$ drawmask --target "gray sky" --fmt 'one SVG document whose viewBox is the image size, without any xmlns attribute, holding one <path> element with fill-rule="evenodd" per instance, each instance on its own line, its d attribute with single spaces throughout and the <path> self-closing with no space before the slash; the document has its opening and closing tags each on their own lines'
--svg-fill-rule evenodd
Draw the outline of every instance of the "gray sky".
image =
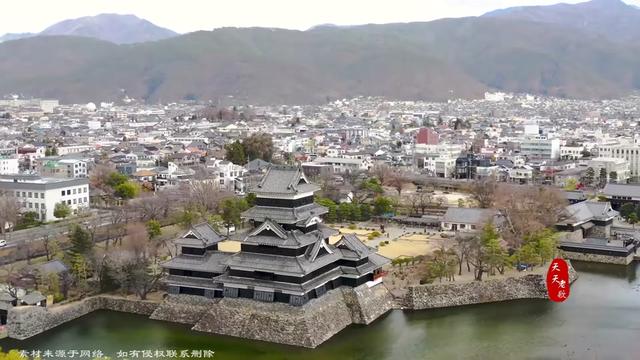
<svg viewBox="0 0 640 360">
<path fill-rule="evenodd" d="M 293 29 L 306 29 L 316 24 L 331 23 L 341 25 L 351 25 L 367 23 L 377 23 L 425 21 L 446 17 L 476 16 L 491 10 L 513 6 L 528 5 L 545 5 L 557 3 L 561 0 L 223 0 L 87 0 L 3 0 L 0 15 L 0 34 L 11 32 L 38 32 L 50 25 L 62 20 L 103 13 L 133 14 L 146 19 L 156 24 L 181 33 L 227 26 L 246 27 L 250 26 L 275 27 Z M 630 4 L 640 5 L 640 0 L 624 0 Z M 567 3 L 578 3 L 584 0 L 566 0 Z"/>
</svg>

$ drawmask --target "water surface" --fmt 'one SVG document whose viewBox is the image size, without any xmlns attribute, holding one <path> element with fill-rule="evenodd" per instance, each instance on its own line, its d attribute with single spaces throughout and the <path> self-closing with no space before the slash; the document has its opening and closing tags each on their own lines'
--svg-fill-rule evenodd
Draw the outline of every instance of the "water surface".
<svg viewBox="0 0 640 360">
<path fill-rule="evenodd" d="M 115 358 L 118 351 L 168 349 L 172 350 L 193 349 L 209 349 L 215 351 L 214 359 L 226 360 L 245 359 L 345 359 L 349 360 L 462 359 L 640 359 L 640 283 L 637 278 L 640 267 L 636 265 L 624 266 L 579 263 L 573 263 L 581 276 L 572 287 L 570 297 L 565 303 L 557 304 L 544 300 L 526 300 L 443 309 L 407 312 L 393 311 L 369 326 L 351 326 L 318 348 L 313 350 L 193 332 L 186 326 L 150 320 L 143 316 L 105 311 L 96 312 L 24 341 L 5 340 L 0 342 L 3 349 L 99 349 Z"/>
</svg>

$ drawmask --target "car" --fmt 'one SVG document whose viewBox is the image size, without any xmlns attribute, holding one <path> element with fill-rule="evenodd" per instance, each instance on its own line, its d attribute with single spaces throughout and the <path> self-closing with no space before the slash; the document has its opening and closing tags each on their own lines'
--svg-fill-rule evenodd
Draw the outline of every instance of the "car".
<svg viewBox="0 0 640 360">
<path fill-rule="evenodd" d="M 8 244 L 7 243 L 5 239 L 0 239 L 0 247 L 4 247 Z"/>
</svg>

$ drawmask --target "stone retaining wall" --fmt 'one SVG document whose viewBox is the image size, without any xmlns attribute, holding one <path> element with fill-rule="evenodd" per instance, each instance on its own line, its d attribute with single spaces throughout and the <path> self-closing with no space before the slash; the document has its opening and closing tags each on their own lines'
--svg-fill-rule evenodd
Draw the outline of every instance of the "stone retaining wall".
<svg viewBox="0 0 640 360">
<path fill-rule="evenodd" d="M 365 284 L 355 288 L 344 287 L 332 290 L 320 298 L 312 300 L 300 307 L 279 303 L 269 303 L 239 298 L 208 299 L 203 297 L 186 295 L 170 295 L 161 303 L 149 301 L 131 300 L 107 296 L 96 296 L 72 303 L 47 308 L 28 306 L 14 308 L 9 311 L 7 328 L 9 337 L 20 340 L 28 338 L 97 310 L 105 309 L 146 315 L 153 319 L 194 325 L 193 330 L 211 333 L 312 348 L 316 347 L 351 324 L 369 324 L 392 309 L 394 300 L 383 283 L 370 287 Z M 480 282 L 439 284 L 409 287 L 406 302 L 411 309 L 426 309 L 528 298 L 546 298 L 547 294 L 543 274 L 533 274 L 503 279 L 492 279 Z M 570 282 L 574 281 L 577 275 L 569 262 Z"/>
<path fill-rule="evenodd" d="M 412 309 L 426 309 L 447 307 L 530 298 L 547 298 L 545 280 L 542 275 L 527 275 L 521 277 L 468 282 L 469 283 L 457 283 L 435 284 L 409 287 L 406 302 L 408 307 Z"/>
<path fill-rule="evenodd" d="M 391 295 L 382 283 L 369 288 L 366 284 L 355 288 L 342 288 L 332 290 L 318 299 L 314 299 L 299 308 L 279 303 L 265 303 L 239 298 L 223 298 L 199 321 L 194 325 L 193 330 L 285 344 L 312 348 L 316 347 L 353 323 L 360 324 L 368 324 L 392 308 L 393 300 Z"/>
<path fill-rule="evenodd" d="M 168 295 L 165 299 L 153 312 L 149 318 L 153 319 L 195 325 L 220 299 L 211 299 L 200 296 L 181 294 L 183 295 Z"/>
<path fill-rule="evenodd" d="M 38 334 L 97 310 L 112 310 L 146 315 L 153 319 L 194 325 L 192 330 L 312 348 L 321 344 L 351 324 L 369 324 L 393 307 L 393 298 L 384 285 L 379 284 L 369 288 L 366 284 L 356 288 L 341 288 L 332 290 L 323 296 L 299 307 L 278 303 L 266 303 L 240 298 L 208 299 L 200 296 L 182 295 L 168 295 L 162 303 L 125 299 L 107 296 L 98 296 L 67 304 L 47 308 L 28 306 L 12 308 L 9 313 L 7 327 L 9 337 L 22 340 Z"/>
<path fill-rule="evenodd" d="M 329 292 L 318 299 L 314 299 L 300 307 L 296 307 L 281 303 L 264 303 L 242 298 L 222 298 L 193 328 L 194 330 L 245 338 L 313 348 L 319 345 L 352 323 L 350 311 L 343 299 L 342 291 L 338 289 Z"/>
<path fill-rule="evenodd" d="M 76 319 L 96 310 L 108 310 L 126 312 L 146 315 L 150 315 L 159 304 L 151 301 L 132 300 L 107 296 L 97 296 L 88 298 L 75 302 L 47 308 L 32 306 L 23 306 L 11 308 L 8 313 L 7 324 L 6 326 L 9 337 L 20 340 L 28 338 L 53 328 L 69 321 Z"/>
<path fill-rule="evenodd" d="M 589 262 L 603 263 L 623 265 L 627 265 L 631 263 L 634 259 L 634 254 L 632 253 L 625 257 L 617 256 L 613 256 L 597 254 L 593 254 L 577 252 L 567 251 L 562 252 L 564 258 L 573 260 Z"/>
<path fill-rule="evenodd" d="M 355 288 L 347 288 L 343 289 L 344 301 L 350 309 L 353 324 L 363 324 L 367 325 L 386 313 L 394 307 L 394 300 L 392 295 L 383 284 L 379 284 L 370 288 L 366 285 Z"/>
<path fill-rule="evenodd" d="M 440 308 L 494 302 L 522 299 L 544 299 L 548 298 L 546 286 L 546 272 L 542 274 L 535 274 L 499 279 L 490 279 L 465 283 L 443 283 L 415 286 L 409 287 L 406 299 L 407 307 L 414 310 Z M 577 273 L 568 260 L 569 270 L 569 280 L 572 284 L 577 278 Z"/>
</svg>

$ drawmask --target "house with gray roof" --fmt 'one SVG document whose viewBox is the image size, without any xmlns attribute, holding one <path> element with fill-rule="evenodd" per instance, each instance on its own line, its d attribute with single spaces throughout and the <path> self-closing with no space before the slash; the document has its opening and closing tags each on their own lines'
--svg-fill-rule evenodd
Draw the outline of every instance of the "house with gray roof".
<svg viewBox="0 0 640 360">
<path fill-rule="evenodd" d="M 580 238 L 596 238 L 609 239 L 611 236 L 611 228 L 614 218 L 620 214 L 612 208 L 610 202 L 583 201 L 579 203 L 573 204 L 566 207 L 564 213 L 564 219 L 556 224 L 556 228 L 561 231 L 570 232 L 579 232 Z"/>
<path fill-rule="evenodd" d="M 612 233 L 613 220 L 620 214 L 611 207 L 609 202 L 584 201 L 566 207 L 564 219 L 556 224 L 556 229 L 562 233 L 559 247 L 563 252 L 563 257 L 568 259 L 619 264 L 628 264 L 633 261 L 636 250 L 640 244 L 639 240 L 634 233 Z"/>
<path fill-rule="evenodd" d="M 181 248 L 181 254 L 162 265 L 168 274 L 165 280 L 169 293 L 199 295 L 211 298 L 223 297 L 251 299 L 266 302 L 279 302 L 299 306 L 336 288 L 343 286 L 354 287 L 380 279 L 383 274 L 382 266 L 389 263 L 388 259 L 376 253 L 375 249 L 368 247 L 353 235 L 345 235 L 335 244 L 329 244 L 329 237 L 337 232 L 322 224 L 322 215 L 327 214 L 327 209 L 314 202 L 314 192 L 320 188 L 309 182 L 300 167 L 282 166 L 270 166 L 263 178 L 251 191 L 256 194 L 255 206 L 241 214 L 253 226 L 253 230 L 246 234 L 237 253 L 219 252 L 217 246 L 222 237 L 206 224 L 197 225 L 176 242 Z"/>
<path fill-rule="evenodd" d="M 467 232 L 480 231 L 486 224 L 490 222 L 497 226 L 501 226 L 504 220 L 504 219 L 498 210 L 492 209 L 470 208 L 462 208 L 453 207 L 448 208 L 441 221 L 441 229 L 445 231 L 460 231 Z"/>
<path fill-rule="evenodd" d="M 619 210 L 621 206 L 627 203 L 631 203 L 635 205 L 640 205 L 640 185 L 634 184 L 620 184 L 608 183 L 602 191 L 602 195 L 609 201 L 614 209 Z"/>
</svg>

